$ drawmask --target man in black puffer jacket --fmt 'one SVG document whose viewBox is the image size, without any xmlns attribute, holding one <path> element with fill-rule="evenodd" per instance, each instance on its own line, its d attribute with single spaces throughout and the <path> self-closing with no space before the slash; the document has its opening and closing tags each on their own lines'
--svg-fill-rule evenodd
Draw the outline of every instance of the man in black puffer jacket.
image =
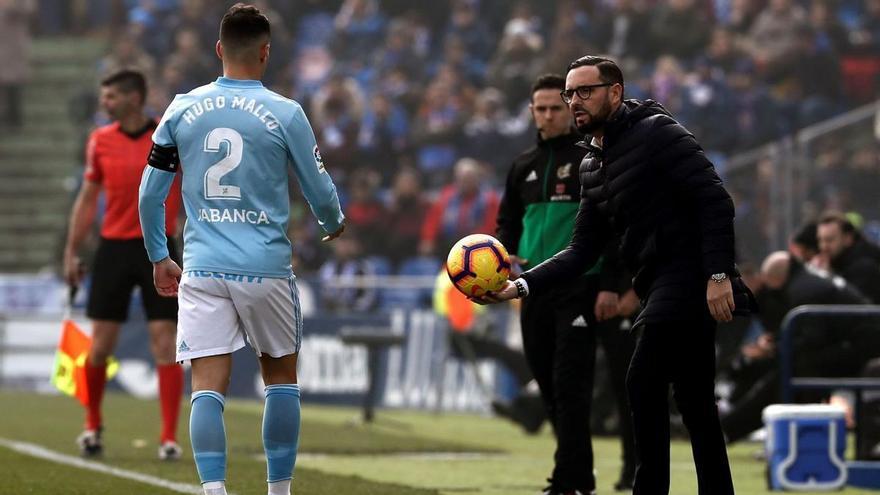
<svg viewBox="0 0 880 495">
<path fill-rule="evenodd" d="M 714 344 L 716 321 L 730 321 L 735 307 L 732 279 L 737 282 L 737 298 L 749 295 L 738 277 L 734 262 L 734 204 L 694 137 L 654 101 L 623 100 L 624 86 L 622 72 L 612 60 L 587 55 L 569 64 L 563 98 L 569 105 L 580 133 L 593 136 L 580 168 L 581 200 L 570 245 L 563 251 L 478 302 L 487 303 L 544 293 L 575 277 L 597 261 L 607 243 L 615 234 L 621 237 L 621 257 L 634 277 L 634 287 L 644 307 L 634 326 L 640 333 L 627 378 L 635 432 L 638 465 L 633 493 L 637 495 L 669 493 L 669 444 L 668 387 L 672 384 L 676 402 L 691 437 L 700 495 L 729 495 L 734 491 L 714 394 L 715 351 Z"/>
</svg>

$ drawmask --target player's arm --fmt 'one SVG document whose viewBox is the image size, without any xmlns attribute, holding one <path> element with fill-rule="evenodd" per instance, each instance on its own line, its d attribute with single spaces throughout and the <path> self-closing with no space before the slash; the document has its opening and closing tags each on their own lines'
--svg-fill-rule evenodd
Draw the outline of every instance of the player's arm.
<svg viewBox="0 0 880 495">
<path fill-rule="evenodd" d="M 81 245 L 90 232 L 93 225 L 97 209 L 97 203 L 101 188 L 100 183 L 85 179 L 76 197 L 70 216 L 68 226 L 68 233 L 64 253 L 64 273 L 65 279 L 70 286 L 74 287 L 78 286 L 82 275 L 82 266 L 78 254 Z"/>
<path fill-rule="evenodd" d="M 180 273 L 180 269 L 170 257 L 167 245 L 166 228 L 165 202 L 174 181 L 179 164 L 176 147 L 165 147 L 154 144 L 142 177 L 139 189 L 139 217 L 149 260 L 154 264 L 154 283 L 159 294 L 166 297 L 176 296 Z"/>
<path fill-rule="evenodd" d="M 331 240 L 339 235 L 344 228 L 344 216 L 341 209 L 336 188 L 325 168 L 319 152 L 313 131 L 305 114 L 300 107 L 297 107 L 289 124 L 282 129 L 287 142 L 292 163 L 303 194 L 319 224 L 329 234 L 324 240 Z"/>
</svg>

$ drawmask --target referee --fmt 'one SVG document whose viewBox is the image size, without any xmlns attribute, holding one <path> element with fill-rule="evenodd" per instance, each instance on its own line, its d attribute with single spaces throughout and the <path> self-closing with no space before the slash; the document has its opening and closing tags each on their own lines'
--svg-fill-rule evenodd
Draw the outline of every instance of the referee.
<svg viewBox="0 0 880 495">
<path fill-rule="evenodd" d="M 602 343 L 610 366 L 610 376 L 619 412 L 624 467 L 615 488 L 619 490 L 631 489 L 635 467 L 632 426 L 625 388 L 625 377 L 633 349 L 631 335 L 619 330 L 621 321 L 617 318 L 618 292 L 627 287 L 612 250 L 610 259 L 601 259 L 572 283 L 523 300 L 521 308 L 521 326 L 524 352 L 540 390 L 543 402 L 557 439 L 555 465 L 549 486 L 544 493 L 557 494 L 579 491 L 586 494 L 595 490 L 590 421 L 597 340 Z M 532 84 L 530 108 L 538 133 L 536 145 L 517 157 L 509 171 L 498 215 L 498 237 L 512 255 L 510 260 L 525 268 L 537 265 L 567 247 L 580 200 L 580 184 L 577 169 L 587 150 L 577 144 L 582 138 L 572 127 L 571 113 L 560 97 L 566 81 L 560 75 L 548 74 L 540 77 Z"/>
<path fill-rule="evenodd" d="M 99 195 L 103 190 L 106 206 L 100 229 L 101 238 L 95 254 L 86 314 L 92 321 L 93 341 L 85 367 L 87 384 L 89 389 L 85 430 L 76 440 L 84 456 L 100 455 L 103 451 L 101 404 L 105 387 L 107 360 L 115 347 L 121 325 L 126 319 L 132 291 L 139 286 L 148 322 L 149 344 L 157 366 L 162 426 L 159 443 L 159 459 L 175 460 L 182 454 L 175 437 L 183 388 L 183 370 L 175 361 L 177 299 L 160 297 L 153 285 L 152 266 L 147 257 L 138 216 L 138 187 L 152 145 L 151 136 L 158 123 L 145 115 L 146 81 L 138 71 L 122 70 L 101 81 L 100 104 L 114 122 L 92 131 L 87 145 L 84 181 L 73 206 L 64 254 L 64 276 L 71 288 L 79 286 L 83 274 L 78 253 L 81 245 L 92 229 L 96 214 Z M 176 232 L 176 221 L 180 205 L 179 179 L 167 207 L 166 229 L 170 236 Z M 177 252 L 170 240 L 169 250 L 175 257 Z"/>
<path fill-rule="evenodd" d="M 621 254 L 630 272 L 635 274 L 633 286 L 644 307 L 635 323 L 638 339 L 627 377 L 636 443 L 637 465 L 633 494 L 669 494 L 669 417 L 668 394 L 671 383 L 674 397 L 690 435 L 700 495 L 732 495 L 734 490 L 714 394 L 716 321 L 731 321 L 735 308 L 734 284 L 739 298 L 749 293 L 738 277 L 734 262 L 734 204 L 694 137 L 655 101 L 624 100 L 624 75 L 612 60 L 587 55 L 569 64 L 563 98 L 569 105 L 579 132 L 591 136 L 586 157 L 580 166 L 581 202 L 568 248 L 487 297 L 475 299 L 479 303 L 497 302 L 518 297 L 539 297 L 575 277 L 596 262 L 615 233 L 621 236 Z"/>
</svg>

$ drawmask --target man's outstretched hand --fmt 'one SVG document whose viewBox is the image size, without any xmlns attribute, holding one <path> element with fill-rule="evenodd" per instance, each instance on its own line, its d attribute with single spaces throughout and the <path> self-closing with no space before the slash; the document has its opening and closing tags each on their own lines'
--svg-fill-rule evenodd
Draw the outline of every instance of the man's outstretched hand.
<svg viewBox="0 0 880 495">
<path fill-rule="evenodd" d="M 518 292 L 516 285 L 512 281 L 507 280 L 499 291 L 489 292 L 482 296 L 477 296 L 469 298 L 472 301 L 482 305 L 499 303 L 505 301 L 517 298 Z"/>
<path fill-rule="evenodd" d="M 169 256 L 158 262 L 154 263 L 153 273 L 154 279 L 154 284 L 159 295 L 165 297 L 177 297 L 179 285 L 182 273 L 181 268 Z"/>
</svg>

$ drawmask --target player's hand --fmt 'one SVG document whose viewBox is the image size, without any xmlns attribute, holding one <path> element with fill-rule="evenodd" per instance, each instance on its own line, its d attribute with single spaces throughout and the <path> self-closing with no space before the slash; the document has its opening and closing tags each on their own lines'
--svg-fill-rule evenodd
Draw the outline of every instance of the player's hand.
<svg viewBox="0 0 880 495">
<path fill-rule="evenodd" d="M 707 303 L 711 315 L 717 322 L 728 322 L 732 320 L 732 313 L 735 307 L 731 282 L 729 278 L 719 283 L 710 279 L 707 283 Z"/>
<path fill-rule="evenodd" d="M 482 305 L 499 303 L 505 301 L 517 298 L 518 292 L 516 285 L 512 281 L 507 280 L 499 291 L 487 292 L 485 295 L 481 296 L 470 297 L 469 299 L 474 302 Z"/>
<path fill-rule="evenodd" d="M 344 224 L 339 227 L 339 229 L 332 233 L 325 236 L 320 240 L 323 242 L 329 242 L 341 236 L 345 229 L 345 225 Z"/>
<path fill-rule="evenodd" d="M 604 321 L 616 317 L 618 313 L 619 297 L 617 293 L 609 291 L 600 291 L 597 296 L 594 308 L 594 313 L 596 317 L 597 321 Z"/>
<path fill-rule="evenodd" d="M 522 266 L 528 264 L 528 260 L 515 255 L 510 255 L 509 258 L 511 265 L 511 270 L 509 276 L 510 280 L 514 280 L 519 277 L 522 273 Z"/>
<path fill-rule="evenodd" d="M 158 262 L 154 263 L 153 273 L 154 277 L 154 285 L 159 295 L 165 297 L 177 297 L 179 285 L 182 273 L 181 268 L 169 257 Z"/>
<path fill-rule="evenodd" d="M 85 273 L 85 267 L 80 258 L 72 251 L 65 250 L 63 265 L 63 272 L 66 283 L 71 287 L 78 287 Z"/>
</svg>

